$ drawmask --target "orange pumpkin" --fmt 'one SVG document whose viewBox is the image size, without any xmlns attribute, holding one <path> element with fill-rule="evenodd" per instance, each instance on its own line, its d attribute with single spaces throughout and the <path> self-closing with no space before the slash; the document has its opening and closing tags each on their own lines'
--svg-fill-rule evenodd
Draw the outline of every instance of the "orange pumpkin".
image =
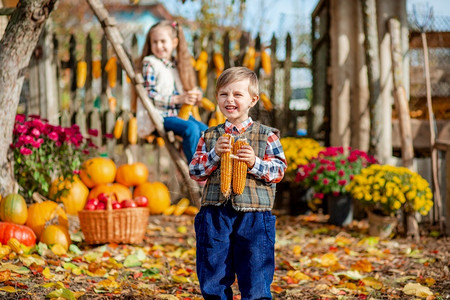
<svg viewBox="0 0 450 300">
<path fill-rule="evenodd" d="M 112 183 L 114 181 L 116 174 L 116 165 L 111 159 L 102 157 L 95 157 L 97 158 L 92 158 L 84 162 L 80 171 L 80 177 L 83 182 L 87 187 L 92 188 L 100 184 Z"/>
<path fill-rule="evenodd" d="M 161 214 L 170 206 L 171 202 L 169 190 L 165 184 L 161 182 L 146 182 L 139 185 L 135 188 L 133 196 L 135 197 L 140 196 L 146 196 L 149 202 L 148 207 L 151 214 Z"/>
<path fill-rule="evenodd" d="M 48 225 L 44 230 L 40 238 L 40 242 L 44 243 L 48 245 L 60 244 L 66 251 L 68 250 L 71 243 L 70 235 L 68 231 L 67 227 L 60 225 Z"/>
<path fill-rule="evenodd" d="M 21 225 L 25 224 L 28 216 L 28 209 L 26 203 L 24 199 L 21 195 L 13 193 L 15 194 L 10 194 L 3 199 L 0 203 L 0 218 L 2 221 L 9 222 Z"/>
<path fill-rule="evenodd" d="M 36 238 L 35 234 L 28 226 L 22 225 L 6 222 L 0 222 L 0 244 L 6 245 L 11 238 L 15 238 L 21 243 L 27 246 L 32 246 L 36 243 Z"/>
<path fill-rule="evenodd" d="M 111 195 L 116 198 L 116 200 L 120 202 L 126 199 L 132 199 L 132 194 L 131 190 L 127 187 L 121 184 L 117 183 L 112 183 L 114 184 L 104 184 L 96 186 L 95 188 L 90 191 L 88 198 L 89 199 L 97 198 L 99 194 L 103 193 L 109 195 Z"/>
<path fill-rule="evenodd" d="M 118 167 L 115 181 L 128 187 L 135 186 L 140 184 L 146 182 L 149 174 L 149 172 L 145 164 L 138 162 L 131 164 L 125 164 Z"/>
<path fill-rule="evenodd" d="M 68 219 L 66 214 L 63 208 L 59 206 L 56 202 L 52 201 L 43 201 L 45 202 L 36 203 L 32 204 L 28 209 L 28 216 L 26 224 L 28 226 L 32 229 L 37 236 L 39 238 L 45 228 L 46 222 L 51 220 L 55 217 L 58 217 L 58 224 L 68 227 Z"/>
<path fill-rule="evenodd" d="M 50 198 L 63 203 L 67 214 L 72 215 L 77 215 L 78 211 L 82 210 L 86 203 L 89 192 L 89 190 L 77 176 L 71 180 L 69 179 L 63 180 L 63 178 L 56 179 L 52 184 L 49 192 Z M 58 196 L 56 195 L 59 191 L 63 191 Z"/>
</svg>

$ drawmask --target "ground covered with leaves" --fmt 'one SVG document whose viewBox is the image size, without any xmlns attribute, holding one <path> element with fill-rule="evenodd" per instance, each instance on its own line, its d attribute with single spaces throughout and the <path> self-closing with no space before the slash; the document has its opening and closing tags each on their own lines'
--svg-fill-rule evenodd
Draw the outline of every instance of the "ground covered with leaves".
<svg viewBox="0 0 450 300">
<path fill-rule="evenodd" d="M 398 238 L 383 240 L 367 236 L 367 225 L 364 221 L 353 223 L 348 229 L 327 225 L 325 218 L 313 215 L 295 217 L 279 216 L 277 223 L 276 268 L 272 291 L 273 299 L 450 299 L 450 273 L 449 269 L 450 239 L 423 235 L 419 242 Z M 151 216 L 145 239 L 141 245 L 85 245 L 80 234 L 73 234 L 74 243 L 67 254 L 57 255 L 41 244 L 35 253 L 27 255 L 7 254 L 0 262 L 0 299 L 174 299 L 202 299 L 195 271 L 195 235 L 193 229 L 193 216 Z M 237 283 L 234 283 L 235 299 L 240 299 Z"/>
</svg>

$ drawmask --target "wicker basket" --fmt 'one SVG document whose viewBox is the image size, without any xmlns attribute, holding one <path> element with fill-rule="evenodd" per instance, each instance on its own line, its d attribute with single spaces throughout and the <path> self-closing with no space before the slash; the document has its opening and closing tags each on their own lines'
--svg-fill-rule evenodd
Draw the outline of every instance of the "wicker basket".
<svg viewBox="0 0 450 300">
<path fill-rule="evenodd" d="M 86 243 L 91 244 L 111 243 L 136 244 L 142 242 L 147 228 L 149 213 L 149 209 L 146 207 L 128 208 L 113 210 L 109 202 L 106 210 L 96 210 L 94 211 L 82 210 L 78 212 L 80 222 L 80 226 L 85 238 Z"/>
</svg>

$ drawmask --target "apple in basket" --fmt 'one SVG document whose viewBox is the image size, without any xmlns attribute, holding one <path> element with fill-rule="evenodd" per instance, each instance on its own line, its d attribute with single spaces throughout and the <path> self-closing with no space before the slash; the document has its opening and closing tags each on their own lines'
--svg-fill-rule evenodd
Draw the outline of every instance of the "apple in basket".
<svg viewBox="0 0 450 300">
<path fill-rule="evenodd" d="M 96 205 L 96 210 L 105 210 L 106 208 L 106 204 L 103 202 L 99 202 L 97 206 Z"/>
<path fill-rule="evenodd" d="M 138 196 L 133 199 L 135 203 L 136 203 L 138 207 L 147 207 L 148 205 L 148 198 L 144 196 Z"/>
<path fill-rule="evenodd" d="M 122 208 L 122 204 L 121 203 L 117 201 L 113 201 L 112 204 L 112 209 L 120 209 Z"/>
<path fill-rule="evenodd" d="M 93 199 L 89 199 L 86 203 L 84 208 L 85 210 L 89 210 L 91 211 L 96 210 L 97 204 L 98 206 L 99 200 L 96 198 L 91 198 Z"/>
<path fill-rule="evenodd" d="M 137 207 L 136 201 L 135 203 L 134 201 L 130 199 L 126 199 L 122 201 L 121 200 L 121 204 L 122 208 L 133 208 Z"/>
</svg>

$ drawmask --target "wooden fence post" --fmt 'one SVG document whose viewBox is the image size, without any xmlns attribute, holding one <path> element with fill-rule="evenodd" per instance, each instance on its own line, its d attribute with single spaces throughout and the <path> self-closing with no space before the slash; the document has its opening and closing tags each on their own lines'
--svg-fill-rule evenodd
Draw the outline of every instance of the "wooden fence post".
<svg viewBox="0 0 450 300">
<path fill-rule="evenodd" d="M 283 68 L 284 70 L 284 121 L 282 129 L 282 135 L 295 135 L 295 132 L 293 132 L 293 124 L 292 115 L 289 107 L 291 96 L 292 91 L 291 90 L 291 83 L 290 85 L 291 77 L 291 70 L 292 62 L 291 64 L 292 43 L 290 34 L 288 32 L 286 39 L 286 55 Z"/>
</svg>

